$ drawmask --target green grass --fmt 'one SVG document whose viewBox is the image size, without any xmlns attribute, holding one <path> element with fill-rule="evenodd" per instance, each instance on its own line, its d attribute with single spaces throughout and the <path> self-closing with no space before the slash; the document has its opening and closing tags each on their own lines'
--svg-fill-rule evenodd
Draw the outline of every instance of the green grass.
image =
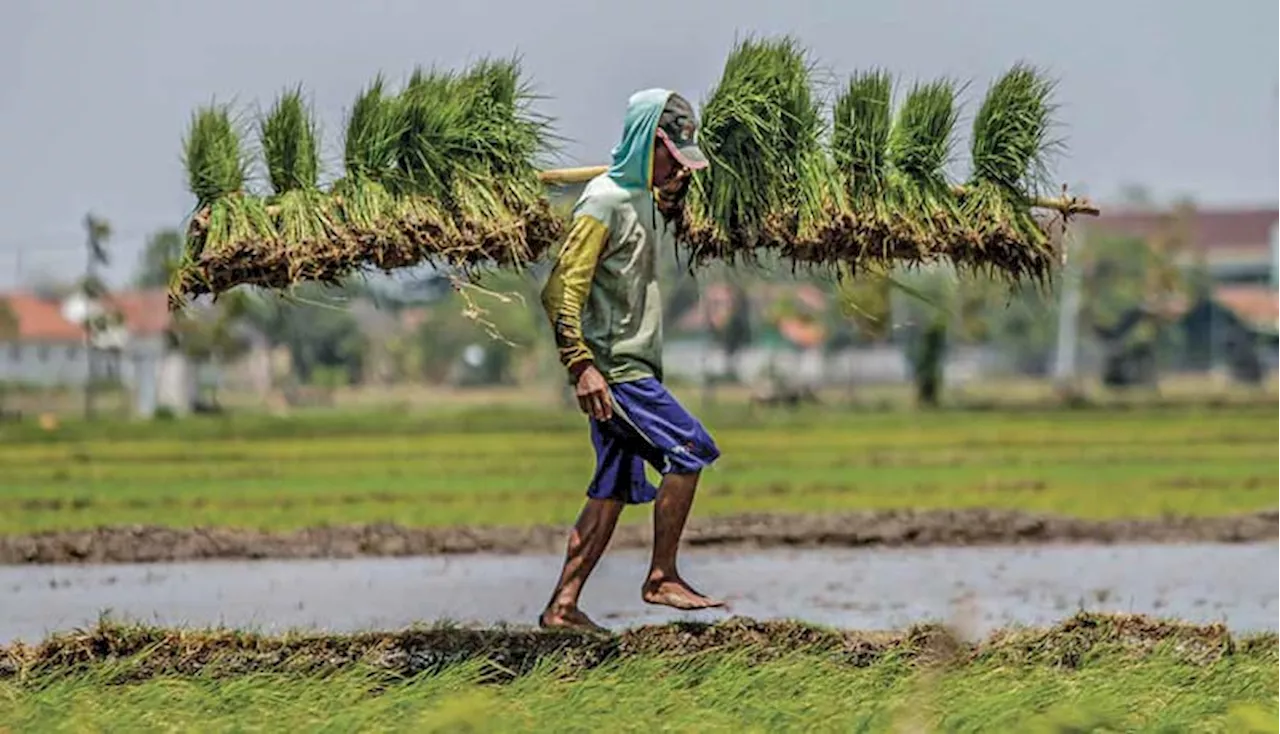
<svg viewBox="0 0 1280 734">
<path fill-rule="evenodd" d="M 494 410 L 480 413 L 421 415 L 401 413 L 323 415 L 290 419 L 247 417 L 93 426 L 73 424 L 47 434 L 27 425 L 0 429 L 0 533 L 22 533 L 113 524 L 219 525 L 282 529 L 328 524 L 392 522 L 408 525 L 566 523 L 574 518 L 595 463 L 582 417 L 567 413 Z M 753 511 L 818 512 L 861 509 L 990 507 L 1044 511 L 1094 518 L 1175 514 L 1208 516 L 1276 507 L 1278 426 L 1271 406 L 1220 409 L 1154 408 L 1121 411 L 874 413 L 820 411 L 752 416 L 740 410 L 708 413 L 706 419 L 724 454 L 718 465 L 705 474 L 695 513 L 703 516 Z M 645 512 L 629 512 L 623 521 L 647 521 Z"/>
<path fill-rule="evenodd" d="M 323 676 L 268 673 L 229 678 L 172 676 L 121 685 L 109 683 L 96 673 L 51 678 L 32 683 L 0 682 L 0 728 L 29 731 L 509 731 L 901 731 L 913 725 L 931 731 L 1276 731 L 1276 662 L 1273 650 L 1196 666 L 1161 652 L 1136 662 L 1123 653 L 1102 654 L 1077 670 L 989 660 L 936 673 L 890 658 L 863 668 L 846 667 L 811 653 L 793 653 L 762 664 L 749 662 L 741 653 L 719 652 L 676 660 L 662 656 L 628 657 L 587 671 L 569 671 L 549 662 L 503 686 L 483 683 L 487 664 L 477 661 L 456 665 L 442 672 L 393 681 L 376 670 L 354 668 Z"/>
<path fill-rule="evenodd" d="M 939 625 L 917 625 L 899 632 L 838 630 L 795 622 L 734 619 L 715 624 L 685 623 L 640 626 L 612 636 L 506 628 L 471 629 L 445 625 L 349 635 L 308 633 L 266 636 L 223 629 L 172 629 L 104 622 L 93 628 L 51 636 L 37 645 L 0 648 L 0 730 L 205 731 L 285 730 L 528 731 L 1276 731 L 1278 647 L 1275 634 L 1235 636 L 1220 625 L 1198 626 L 1147 617 L 1080 613 L 1049 628 L 1011 628 L 968 642 Z"/>
</svg>

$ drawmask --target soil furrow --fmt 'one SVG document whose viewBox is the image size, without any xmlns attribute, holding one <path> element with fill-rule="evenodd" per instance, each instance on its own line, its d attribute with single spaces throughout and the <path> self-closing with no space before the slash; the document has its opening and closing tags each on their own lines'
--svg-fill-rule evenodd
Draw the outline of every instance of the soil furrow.
<svg viewBox="0 0 1280 734">
<path fill-rule="evenodd" d="M 1243 515 L 1207 517 L 1175 516 L 1112 520 L 1096 520 L 995 509 L 924 510 L 897 510 L 821 515 L 789 514 L 754 514 L 706 517 L 691 519 L 684 543 L 696 547 L 775 548 L 779 547 L 956 546 L 1061 543 L 1210 543 L 1275 542 L 1280 526 L 1276 509 Z M 0 536 L 0 564 L 108 563 L 168 562 L 225 559 L 301 559 L 414 556 L 475 553 L 562 552 L 567 528 L 554 526 L 407 527 L 391 524 L 315 527 L 285 533 L 225 527 L 182 528 L 158 526 L 114 526 L 83 530 Z M 614 548 L 648 547 L 652 532 L 647 524 L 620 525 L 610 546 Z"/>
</svg>

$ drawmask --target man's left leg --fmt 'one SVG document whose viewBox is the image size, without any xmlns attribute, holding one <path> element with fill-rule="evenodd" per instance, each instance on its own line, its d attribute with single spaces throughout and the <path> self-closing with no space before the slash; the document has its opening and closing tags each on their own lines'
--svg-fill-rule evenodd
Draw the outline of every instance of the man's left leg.
<svg viewBox="0 0 1280 734">
<path fill-rule="evenodd" d="M 657 491 L 646 479 L 643 459 L 629 448 L 626 431 L 619 433 L 617 426 L 591 420 L 590 433 L 597 460 L 596 470 L 587 491 L 587 500 L 568 539 L 563 567 L 550 600 L 539 617 L 541 627 L 568 627 L 600 630 L 604 629 L 579 609 L 579 599 L 586 582 L 608 545 L 625 504 L 640 504 L 654 500 Z"/>
</svg>

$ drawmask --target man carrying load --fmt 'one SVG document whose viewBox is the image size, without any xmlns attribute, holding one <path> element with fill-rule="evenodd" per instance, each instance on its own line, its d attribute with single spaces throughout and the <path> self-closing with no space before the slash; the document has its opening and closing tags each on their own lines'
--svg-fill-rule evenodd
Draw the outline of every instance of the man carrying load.
<svg viewBox="0 0 1280 734">
<path fill-rule="evenodd" d="M 581 409 L 589 416 L 590 432 L 596 455 L 596 469 L 587 490 L 587 501 L 568 540 L 564 567 L 548 605 L 540 616 L 540 626 L 603 629 L 578 608 L 582 587 L 604 551 L 625 505 L 654 502 L 654 540 L 650 570 L 641 590 L 644 602 L 689 610 L 724 606 L 724 602 L 699 594 L 680 577 L 676 565 L 677 550 L 702 469 L 719 457 L 718 447 L 703 426 L 662 385 L 662 311 L 657 279 L 658 249 L 674 245 L 668 220 L 687 190 L 690 173 L 708 164 L 695 141 L 696 119 L 692 106 L 681 95 L 661 88 L 636 92 L 629 100 L 622 139 L 613 150 L 610 169 L 589 182 L 575 205 L 571 227 L 542 293 L 542 302 L 553 327 L 560 359 L 568 371 Z M 644 474 L 646 462 L 663 476 L 656 489 Z"/>
</svg>

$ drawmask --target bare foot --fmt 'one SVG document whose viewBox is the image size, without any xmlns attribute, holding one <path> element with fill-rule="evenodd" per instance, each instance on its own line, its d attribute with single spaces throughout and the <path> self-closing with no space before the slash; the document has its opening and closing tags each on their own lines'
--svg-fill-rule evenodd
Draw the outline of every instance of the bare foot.
<svg viewBox="0 0 1280 734">
<path fill-rule="evenodd" d="M 544 629 L 568 629 L 607 633 L 608 629 L 595 623 L 590 617 L 576 607 L 558 607 L 552 606 L 543 611 L 539 619 L 539 626 Z"/>
<path fill-rule="evenodd" d="M 709 598 L 693 590 L 688 584 L 678 577 L 655 578 L 651 577 L 642 588 L 642 598 L 647 603 L 666 606 L 681 610 L 694 610 L 723 607 L 727 606 L 725 601 Z"/>
</svg>

